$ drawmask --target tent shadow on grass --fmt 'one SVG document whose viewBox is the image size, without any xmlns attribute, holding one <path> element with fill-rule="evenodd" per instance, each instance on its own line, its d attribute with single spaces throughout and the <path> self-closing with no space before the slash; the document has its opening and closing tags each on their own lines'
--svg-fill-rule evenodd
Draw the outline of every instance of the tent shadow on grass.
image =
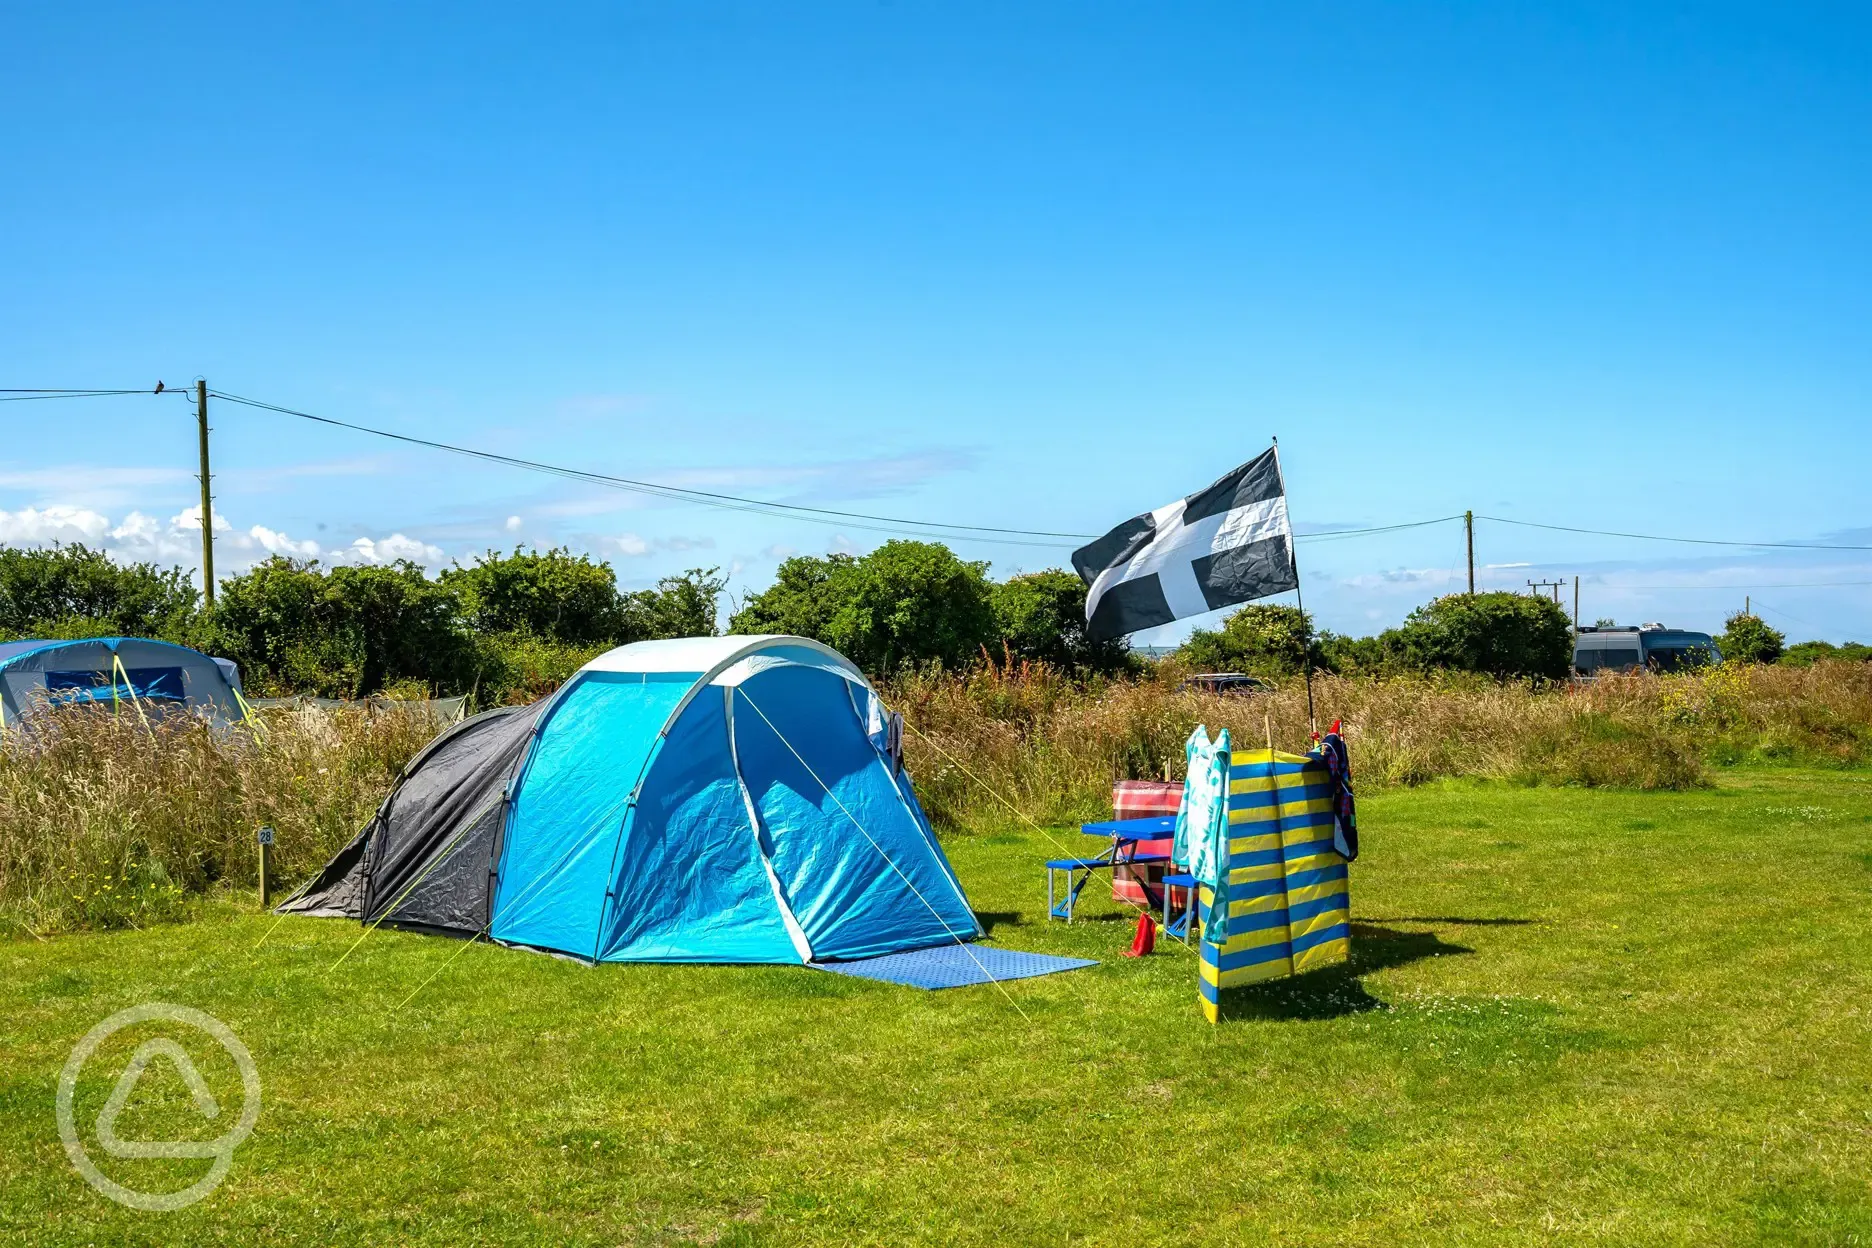
<svg viewBox="0 0 1872 1248">
<path fill-rule="evenodd" d="M 1364 975 L 1434 957 L 1474 954 L 1472 947 L 1445 942 L 1434 933 L 1402 931 L 1369 923 L 1351 923 L 1351 958 L 1347 963 L 1293 977 L 1223 992 L 1220 1001 L 1222 1021 L 1309 1021 L 1330 1019 L 1386 1008 L 1386 1003 L 1367 992 L 1362 983 Z"/>
</svg>

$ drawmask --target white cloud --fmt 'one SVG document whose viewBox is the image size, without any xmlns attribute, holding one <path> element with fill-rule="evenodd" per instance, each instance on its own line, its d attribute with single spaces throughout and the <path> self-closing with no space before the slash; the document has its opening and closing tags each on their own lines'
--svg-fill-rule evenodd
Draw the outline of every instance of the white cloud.
<svg viewBox="0 0 1872 1248">
<path fill-rule="evenodd" d="M 1532 563 L 1528 561 L 1515 561 L 1517 562 L 1488 563 L 1483 566 L 1487 569 L 1515 569 L 1533 567 Z"/>
<path fill-rule="evenodd" d="M 320 552 L 319 544 L 313 540 L 295 541 L 283 533 L 277 532 L 260 525 L 253 525 L 245 537 L 269 555 L 277 554 L 300 558 L 316 558 Z"/>
<path fill-rule="evenodd" d="M 799 553 L 797 548 L 781 543 L 776 543 L 763 549 L 761 553 L 772 559 L 783 560 Z"/>
<path fill-rule="evenodd" d="M 379 539 L 359 537 L 348 547 L 331 552 L 330 558 L 333 563 L 381 564 L 404 560 L 430 565 L 440 564 L 445 556 L 440 548 L 400 533 Z"/>
<path fill-rule="evenodd" d="M 712 550 L 716 544 L 714 538 L 708 536 L 690 537 L 681 535 L 664 538 L 646 538 L 632 531 L 621 535 L 599 538 L 598 544 L 629 558 L 643 557 L 654 552 L 669 552 L 680 553 L 698 550 Z"/>
<path fill-rule="evenodd" d="M 1409 569 L 1405 568 L 1344 578 L 1341 583 L 1350 587 L 1366 588 L 1382 586 L 1409 585 L 1420 585 L 1435 581 L 1447 581 L 1453 576 L 1450 568 Z"/>
<path fill-rule="evenodd" d="M 111 531 L 110 537 L 120 541 L 154 541 L 162 530 L 157 520 L 138 511 L 131 511 L 118 526 Z"/>
<path fill-rule="evenodd" d="M 192 505 L 184 509 L 170 520 L 171 526 L 177 528 L 188 528 L 198 533 L 200 529 L 202 509 L 199 505 Z M 222 511 L 215 511 L 212 517 L 212 526 L 216 533 L 231 531 L 232 526 Z"/>
<path fill-rule="evenodd" d="M 111 528 L 110 521 L 98 512 L 86 508 L 65 504 L 54 504 L 43 508 L 26 507 L 14 512 L 0 511 L 0 542 L 13 545 L 39 545 L 80 542 L 95 544 L 105 537 Z"/>
<path fill-rule="evenodd" d="M 640 557 L 648 554 L 651 548 L 649 541 L 634 533 L 625 534 L 604 540 L 625 557 Z"/>
<path fill-rule="evenodd" d="M 0 512 L 0 544 L 32 548 L 81 542 L 121 560 L 199 567 L 201 550 L 200 506 L 188 506 L 165 520 L 134 509 L 115 522 L 103 512 L 66 502 Z M 382 538 L 360 536 L 347 546 L 326 548 L 312 538 L 294 539 L 289 533 L 260 523 L 237 529 L 225 513 L 217 509 L 213 516 L 217 575 L 238 573 L 274 555 L 331 563 L 380 564 L 406 558 L 432 567 L 444 562 L 443 550 L 432 544 L 397 532 Z"/>
<path fill-rule="evenodd" d="M 506 520 L 504 526 L 508 532 L 518 532 L 522 526 L 522 517 L 518 515 L 510 515 Z"/>
</svg>

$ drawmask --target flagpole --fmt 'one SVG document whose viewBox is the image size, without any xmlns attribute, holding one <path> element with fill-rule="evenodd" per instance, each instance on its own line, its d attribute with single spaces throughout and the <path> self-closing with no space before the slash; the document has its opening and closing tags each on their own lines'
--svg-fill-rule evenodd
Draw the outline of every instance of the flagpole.
<svg viewBox="0 0 1872 1248">
<path fill-rule="evenodd" d="M 1302 659 L 1306 693 L 1309 733 L 1317 735 L 1317 722 L 1311 678 L 1311 636 L 1310 621 L 1305 613 L 1297 561 L 1297 541 L 1293 533 L 1291 511 L 1288 517 L 1290 567 L 1295 581 L 1296 605 L 1301 614 L 1303 629 L 1303 652 Z M 1278 469 L 1280 464 L 1278 437 L 1273 437 L 1272 442 Z M 1284 501 L 1287 495 L 1283 468 L 1281 472 L 1282 496 Z"/>
</svg>

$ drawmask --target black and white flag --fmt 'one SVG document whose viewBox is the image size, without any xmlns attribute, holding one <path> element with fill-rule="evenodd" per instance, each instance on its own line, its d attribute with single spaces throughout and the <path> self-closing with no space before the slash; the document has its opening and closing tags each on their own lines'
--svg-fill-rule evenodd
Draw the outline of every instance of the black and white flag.
<svg viewBox="0 0 1872 1248">
<path fill-rule="evenodd" d="M 1073 554 L 1074 566 L 1089 588 L 1087 600 L 1088 636 L 1094 639 L 1110 638 L 1295 588 L 1298 584 L 1282 478 L 1276 450 L 1272 448 L 1201 491 L 1125 522 Z"/>
</svg>

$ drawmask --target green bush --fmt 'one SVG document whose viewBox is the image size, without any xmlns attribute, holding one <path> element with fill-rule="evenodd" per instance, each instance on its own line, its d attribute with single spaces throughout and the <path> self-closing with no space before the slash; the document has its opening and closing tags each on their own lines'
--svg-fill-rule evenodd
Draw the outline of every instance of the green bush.
<svg viewBox="0 0 1872 1248">
<path fill-rule="evenodd" d="M 1848 662 L 1872 662 L 1872 647 L 1859 642 L 1848 642 L 1838 646 L 1828 642 L 1815 640 L 1795 644 L 1786 648 L 1777 659 L 1779 663 L 1794 666 L 1810 666 L 1817 662 L 1837 661 Z"/>
<path fill-rule="evenodd" d="M 480 633 L 521 633 L 571 644 L 613 643 L 626 632 L 623 604 L 612 567 L 560 547 L 542 552 L 517 549 L 509 556 L 490 550 L 470 565 L 452 567 L 440 573 L 440 584 L 456 595 L 463 622 Z"/>
<path fill-rule="evenodd" d="M 1381 638 L 1387 656 L 1401 667 L 1418 670 L 1448 669 L 1481 673 L 1498 678 L 1526 677 L 1564 679 L 1572 670 L 1573 640 L 1567 616 L 1559 605 L 1539 596 L 1494 592 L 1446 595 L 1412 611 L 1400 628 L 1387 631 Z"/>
<path fill-rule="evenodd" d="M 799 556 L 782 562 L 775 585 L 749 599 L 730 621 L 730 633 L 790 633 L 814 638 L 842 652 L 862 669 L 877 675 L 931 662 L 957 668 L 976 660 L 997 633 L 985 563 L 964 562 L 940 543 L 893 540 L 859 559 L 837 554 L 824 558 Z"/>
<path fill-rule="evenodd" d="M 1006 655 L 1016 660 L 1047 663 L 1065 672 L 1108 673 L 1125 669 L 1129 661 L 1129 650 L 1121 639 L 1092 640 L 1086 635 L 1086 585 L 1076 574 L 1056 569 L 1014 576 L 990 589 L 990 603 L 1000 647 Z"/>
<path fill-rule="evenodd" d="M 542 695 L 597 654 L 616 645 L 649 638 L 713 634 L 722 582 L 714 569 L 696 569 L 664 579 L 653 589 L 619 592 L 610 567 L 559 549 L 541 554 L 489 555 L 468 568 L 452 568 L 435 581 L 416 563 L 323 569 L 315 563 L 277 557 L 221 584 L 221 596 L 200 644 L 241 664 L 244 678 L 256 693 L 354 698 L 370 695 L 392 684 L 414 684 L 441 694 L 473 693 L 484 704 Z"/>
<path fill-rule="evenodd" d="M 113 635 L 160 637 L 176 640 L 194 625 L 200 597 L 185 572 L 148 563 L 118 564 L 103 552 L 75 544 L 44 549 L 0 548 L 0 639 L 61 638 Z"/>
<path fill-rule="evenodd" d="M 416 680 L 439 690 L 461 690 L 473 683 L 476 647 L 461 621 L 455 596 L 414 563 L 403 561 L 384 566 L 320 568 L 317 563 L 276 556 L 246 573 L 223 581 L 213 619 L 214 650 L 240 664 L 245 682 L 261 693 L 309 693 L 329 697 L 362 697 L 395 681 Z"/>
<path fill-rule="evenodd" d="M 1316 668 L 1321 657 L 1317 642 L 1310 642 L 1312 632 L 1311 619 L 1298 608 L 1284 605 L 1256 604 L 1243 607 L 1226 618 L 1220 630 L 1196 629 L 1178 652 L 1179 660 L 1196 671 L 1237 671 L 1266 676 L 1283 676 L 1300 673 L 1311 643 Z"/>
<path fill-rule="evenodd" d="M 1786 638 L 1781 632 L 1767 625 L 1758 615 L 1737 612 L 1725 621 L 1725 631 L 1715 640 L 1725 659 L 1732 662 L 1757 663 L 1773 663 L 1781 656 Z"/>
<path fill-rule="evenodd" d="M 469 690 L 477 708 L 506 704 L 525 704 L 551 693 L 585 664 L 612 647 L 607 643 L 583 645 L 554 641 L 523 632 L 485 634 L 476 638 L 475 679 Z"/>
<path fill-rule="evenodd" d="M 654 589 L 628 593 L 622 600 L 622 628 L 614 640 L 615 644 L 624 644 L 628 641 L 714 635 L 718 632 L 718 604 L 726 582 L 720 577 L 718 568 L 692 568 L 680 574 L 662 578 Z"/>
</svg>

